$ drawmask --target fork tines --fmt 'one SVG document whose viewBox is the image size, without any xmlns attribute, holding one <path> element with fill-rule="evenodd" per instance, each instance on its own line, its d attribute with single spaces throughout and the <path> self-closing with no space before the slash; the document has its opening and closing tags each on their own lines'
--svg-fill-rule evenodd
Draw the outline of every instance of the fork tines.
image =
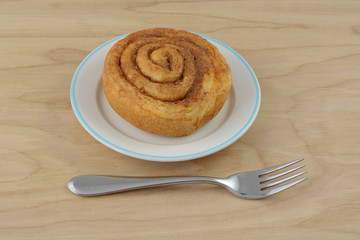
<svg viewBox="0 0 360 240">
<path fill-rule="evenodd" d="M 283 164 L 273 167 L 266 169 L 260 171 L 260 175 L 259 177 L 261 189 L 266 195 L 271 195 L 277 193 L 295 185 L 307 179 L 306 177 L 281 185 L 280 184 L 295 178 L 307 172 L 303 171 L 278 180 L 276 180 L 276 179 L 286 175 L 290 173 L 294 172 L 299 169 L 304 167 L 306 165 L 301 165 L 282 172 L 267 176 L 262 176 L 264 175 L 276 172 L 276 171 L 281 170 L 285 168 L 300 162 L 305 158 L 301 158 L 296 160 Z M 271 181 L 271 180 L 275 180 L 275 181 Z"/>
</svg>

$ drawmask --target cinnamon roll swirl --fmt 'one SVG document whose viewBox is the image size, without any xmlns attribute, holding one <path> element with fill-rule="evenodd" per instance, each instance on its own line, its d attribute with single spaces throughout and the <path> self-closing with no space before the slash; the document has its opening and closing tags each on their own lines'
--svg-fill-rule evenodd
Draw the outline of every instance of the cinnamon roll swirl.
<svg viewBox="0 0 360 240">
<path fill-rule="evenodd" d="M 189 135 L 201 127 L 215 116 L 220 110 L 226 101 L 232 82 L 230 69 L 225 59 L 220 53 L 216 47 L 203 38 L 187 31 L 163 28 L 156 28 L 139 31 L 131 34 L 116 43 L 107 54 L 104 66 L 102 79 L 105 94 L 110 105 L 120 116 L 137 127 L 146 131 L 166 136 L 178 136 Z"/>
</svg>

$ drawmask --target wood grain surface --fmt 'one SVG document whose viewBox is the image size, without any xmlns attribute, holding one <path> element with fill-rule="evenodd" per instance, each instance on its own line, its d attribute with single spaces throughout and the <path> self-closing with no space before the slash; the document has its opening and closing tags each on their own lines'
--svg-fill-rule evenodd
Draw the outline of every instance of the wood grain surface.
<svg viewBox="0 0 360 240">
<path fill-rule="evenodd" d="M 360 193 L 359 189 L 360 131 L 360 1 L 312 1 L 308 0 L 260 1 L 112 1 L 53 0 L 14 1 L 2 0 L 0 6 L 0 239 L 278 239 L 360 239 Z M 81 126 L 73 113 L 69 99 L 71 79 L 77 67 L 84 57 L 99 45 L 119 35 L 150 27 L 167 27 L 195 31 L 217 39 L 234 48 L 250 63 L 259 79 L 262 93 L 262 101 L 259 114 L 254 124 L 243 137 L 227 148 L 210 156 L 190 161 L 173 163 L 159 163 L 140 160 L 125 156 L 107 148 L 91 137 Z M 272 166 L 299 157 L 305 157 L 308 180 L 286 191 L 263 200 L 252 201 L 238 198 L 220 187 L 205 184 L 169 186 L 100 197 L 88 198 L 77 197 L 68 190 L 66 184 L 71 177 L 81 174 L 148 176 L 181 175 L 206 175 L 224 177 L 233 173 Z"/>
</svg>

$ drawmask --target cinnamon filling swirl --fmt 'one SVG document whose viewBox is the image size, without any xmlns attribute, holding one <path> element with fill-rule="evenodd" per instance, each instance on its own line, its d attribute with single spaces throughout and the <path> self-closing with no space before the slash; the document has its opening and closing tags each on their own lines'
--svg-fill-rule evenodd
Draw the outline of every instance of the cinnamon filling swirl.
<svg viewBox="0 0 360 240">
<path fill-rule="evenodd" d="M 144 30 L 133 33 L 116 43 L 109 52 L 106 58 L 103 73 L 103 83 L 105 94 L 112 108 L 121 116 L 137 127 L 147 131 L 167 136 L 180 136 L 190 134 L 202 126 L 217 114 L 225 102 L 231 86 L 231 74 L 230 69 L 225 59 L 214 46 L 200 36 L 184 31 L 157 28 Z"/>
</svg>

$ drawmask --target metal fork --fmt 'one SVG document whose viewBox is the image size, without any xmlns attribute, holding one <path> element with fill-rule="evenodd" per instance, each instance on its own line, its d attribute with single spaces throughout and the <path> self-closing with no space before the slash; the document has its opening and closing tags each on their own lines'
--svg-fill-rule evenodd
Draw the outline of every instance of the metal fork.
<svg viewBox="0 0 360 240">
<path fill-rule="evenodd" d="M 303 171 L 281 179 L 281 177 L 293 172 L 305 166 L 303 165 L 297 166 L 285 171 L 271 175 L 267 175 L 295 164 L 303 160 L 302 158 L 273 167 L 265 169 L 239 173 L 232 175 L 226 178 L 201 177 L 126 177 L 116 177 L 93 175 L 87 175 L 77 176 L 71 179 L 68 183 L 68 187 L 74 194 L 82 196 L 92 196 L 108 194 L 144 188 L 179 183 L 185 183 L 202 182 L 213 183 L 224 187 L 237 196 L 249 199 L 257 199 L 266 197 L 282 191 L 306 179 L 305 177 L 286 183 L 284 183 L 305 173 L 307 171 Z"/>
</svg>

